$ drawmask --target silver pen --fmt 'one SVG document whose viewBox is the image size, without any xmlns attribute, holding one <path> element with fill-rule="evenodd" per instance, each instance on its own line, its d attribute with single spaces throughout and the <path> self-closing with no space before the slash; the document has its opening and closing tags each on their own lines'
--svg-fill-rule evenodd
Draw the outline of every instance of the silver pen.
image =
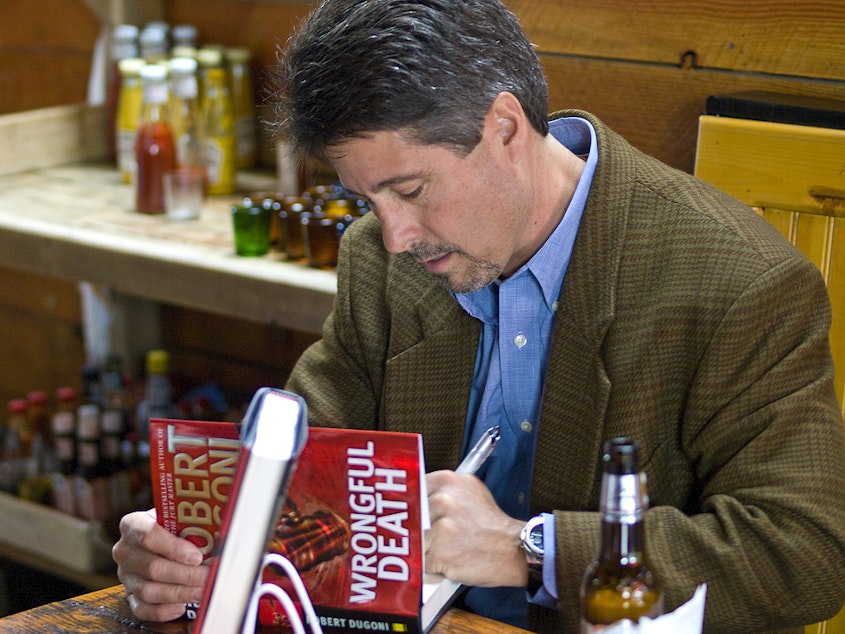
<svg viewBox="0 0 845 634">
<path fill-rule="evenodd" d="M 455 473 L 468 473 L 472 474 L 476 473 L 491 454 L 500 437 L 500 430 L 499 426 L 493 426 L 484 432 L 474 447 L 469 452 L 456 469 Z"/>
</svg>

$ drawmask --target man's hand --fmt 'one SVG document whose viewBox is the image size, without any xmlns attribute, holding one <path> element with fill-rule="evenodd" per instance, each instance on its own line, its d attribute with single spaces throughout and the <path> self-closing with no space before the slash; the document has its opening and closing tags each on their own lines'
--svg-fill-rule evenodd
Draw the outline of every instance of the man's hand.
<svg viewBox="0 0 845 634">
<path fill-rule="evenodd" d="M 122 518 L 120 524 L 121 537 L 112 549 L 113 558 L 118 565 L 117 574 L 124 586 L 132 612 L 140 619 L 151 621 L 168 621 L 179 617 L 185 612 L 185 603 L 200 601 L 209 567 L 200 565 L 203 559 L 201 551 L 188 540 L 173 535 L 156 522 L 155 509 L 149 511 L 129 513 Z"/>
<path fill-rule="evenodd" d="M 506 515 L 498 506 L 485 484 L 474 475 L 456 473 L 452 471 L 438 471 L 426 475 L 432 526 L 425 536 L 426 573 L 441 573 L 448 578 L 467 585 L 482 587 L 508 586 L 515 587 L 525 586 L 527 582 L 527 562 L 518 536 L 525 522 Z"/>
</svg>

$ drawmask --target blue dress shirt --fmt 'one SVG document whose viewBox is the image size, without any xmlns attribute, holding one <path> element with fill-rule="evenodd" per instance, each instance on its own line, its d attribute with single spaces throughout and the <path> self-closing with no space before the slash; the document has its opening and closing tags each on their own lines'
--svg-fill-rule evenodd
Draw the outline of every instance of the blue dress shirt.
<svg viewBox="0 0 845 634">
<path fill-rule="evenodd" d="M 510 516 L 527 520 L 530 512 L 530 488 L 544 383 L 558 299 L 563 289 L 564 279 L 598 158 L 594 128 L 583 118 L 572 117 L 550 121 L 550 134 L 575 154 L 586 155 L 586 164 L 572 199 L 560 223 L 537 253 L 513 275 L 474 292 L 454 295 L 465 311 L 483 323 L 478 349 L 466 422 L 464 454 L 488 428 L 498 424 L 502 435 L 489 459 L 477 474 L 487 485 L 500 507 Z M 522 627 L 526 625 L 526 591 L 522 588 L 470 588 L 464 602 L 475 612 Z M 544 587 L 530 600 L 553 606 L 557 594 L 553 555 L 544 562 Z M 554 554 L 553 520 L 547 516 L 544 531 L 545 551 Z"/>
</svg>

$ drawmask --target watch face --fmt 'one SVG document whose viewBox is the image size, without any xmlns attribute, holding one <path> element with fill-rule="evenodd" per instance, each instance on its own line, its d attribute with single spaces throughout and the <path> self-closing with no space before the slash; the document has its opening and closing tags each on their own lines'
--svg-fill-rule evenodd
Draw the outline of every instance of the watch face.
<svg viewBox="0 0 845 634">
<path fill-rule="evenodd" d="M 544 521 L 542 516 L 537 516 L 528 521 L 522 532 L 521 537 L 525 551 L 531 557 L 542 558 L 544 553 L 544 544 L 543 533 Z"/>
<path fill-rule="evenodd" d="M 531 528 L 528 538 L 535 552 L 542 554 L 544 550 L 543 524 L 539 524 Z"/>
</svg>

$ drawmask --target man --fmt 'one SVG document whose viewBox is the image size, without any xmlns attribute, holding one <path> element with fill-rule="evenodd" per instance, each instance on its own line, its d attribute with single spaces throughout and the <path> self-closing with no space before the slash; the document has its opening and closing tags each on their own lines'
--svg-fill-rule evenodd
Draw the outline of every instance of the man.
<svg viewBox="0 0 845 634">
<path fill-rule="evenodd" d="M 282 130 L 300 151 L 332 163 L 345 187 L 367 199 L 373 212 L 349 227 L 340 250 L 337 300 L 319 342 L 303 354 L 286 387 L 306 397 L 311 423 L 421 432 L 424 436 L 433 526 L 426 537 L 427 567 L 470 586 L 464 604 L 472 610 L 543 631 L 578 631 L 581 579 L 599 544 L 600 447 L 605 439 L 626 434 L 638 440 L 653 502 L 646 518 L 648 554 L 665 590 L 667 611 L 690 599 L 697 584 L 708 582 L 706 630 L 728 632 L 791 628 L 830 617 L 845 600 L 845 431 L 834 392 L 827 334 L 830 316 L 825 287 L 816 269 L 752 211 L 714 189 L 641 154 L 588 113 L 566 110 L 547 119 L 547 90 L 538 59 L 513 16 L 495 0 L 326 0 L 291 41 L 282 59 Z M 150 515 L 127 515 L 114 554 L 133 609 L 142 619 L 174 618 L 184 601 L 197 599 L 204 576 L 193 548 L 156 527 Z M 504 436 L 478 477 L 451 471 L 475 439 L 496 423 Z M 532 517 L 544 532 L 544 557 L 526 553 L 519 534 Z"/>
</svg>

